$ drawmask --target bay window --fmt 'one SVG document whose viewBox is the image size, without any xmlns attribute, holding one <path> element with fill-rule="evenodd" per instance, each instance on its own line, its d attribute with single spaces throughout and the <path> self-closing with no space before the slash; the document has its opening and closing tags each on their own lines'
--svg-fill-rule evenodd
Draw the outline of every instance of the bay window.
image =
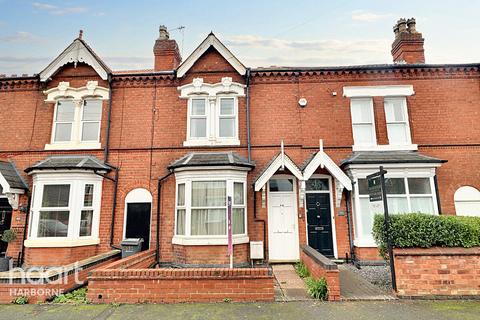
<svg viewBox="0 0 480 320">
<path fill-rule="evenodd" d="M 433 177 L 387 177 L 385 181 L 389 214 L 398 214 L 415 212 L 429 214 L 438 214 L 438 210 L 436 204 L 436 196 L 434 193 L 434 184 Z M 374 216 L 377 212 L 372 212 L 369 199 L 368 186 L 367 179 L 360 178 L 357 180 L 356 199 L 357 204 L 355 208 L 356 212 L 355 216 L 356 220 L 356 239 L 364 243 L 373 244 L 372 231 Z"/>
<path fill-rule="evenodd" d="M 31 216 L 29 230 L 29 236 L 25 243 L 26 246 L 71 246 L 93 244 L 98 243 L 98 224 L 100 211 L 101 185 L 102 178 L 93 174 L 66 174 L 45 173 L 34 175 L 35 196 L 32 200 Z"/>
<path fill-rule="evenodd" d="M 237 173 L 237 177 L 217 175 L 208 176 L 208 174 L 202 175 L 202 174 L 189 177 L 178 172 L 177 179 L 175 231 L 174 243 L 205 244 L 226 244 L 227 237 L 227 229 L 228 197 L 231 197 L 232 205 L 232 231 L 234 238 L 245 237 L 247 232 L 246 225 L 247 220 L 246 211 L 246 175 Z"/>
</svg>

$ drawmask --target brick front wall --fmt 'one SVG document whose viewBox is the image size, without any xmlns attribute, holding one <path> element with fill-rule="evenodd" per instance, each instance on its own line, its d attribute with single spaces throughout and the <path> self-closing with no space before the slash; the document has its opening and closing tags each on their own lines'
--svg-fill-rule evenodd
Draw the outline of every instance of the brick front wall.
<svg viewBox="0 0 480 320">
<path fill-rule="evenodd" d="M 333 269 L 331 270 L 324 267 L 314 259 L 310 255 L 306 254 L 304 250 L 301 250 L 301 260 L 306 266 L 309 271 L 311 276 L 315 279 L 325 278 L 327 282 L 328 288 L 328 301 L 339 301 L 341 297 L 340 296 L 340 283 L 339 272 L 338 268 Z"/>
<path fill-rule="evenodd" d="M 273 276 L 270 269 L 264 268 L 244 268 L 240 269 L 216 268 L 196 268 L 174 269 L 165 268 L 157 269 L 143 269 L 148 262 L 153 262 L 154 251 L 138 254 L 93 271 L 88 278 L 89 282 L 88 299 L 95 303 L 165 303 L 188 302 L 221 302 L 225 299 L 229 299 L 234 302 L 273 301 L 274 295 L 274 287 Z M 135 260 L 142 261 L 137 264 Z M 131 269 L 124 266 L 129 265 Z"/>
<path fill-rule="evenodd" d="M 456 297 L 480 296 L 480 248 L 472 248 L 468 249 L 460 248 L 441 248 L 419 249 L 414 248 L 412 249 L 395 249 L 394 252 L 398 295 L 404 297 L 437 297 L 441 296 Z"/>
</svg>

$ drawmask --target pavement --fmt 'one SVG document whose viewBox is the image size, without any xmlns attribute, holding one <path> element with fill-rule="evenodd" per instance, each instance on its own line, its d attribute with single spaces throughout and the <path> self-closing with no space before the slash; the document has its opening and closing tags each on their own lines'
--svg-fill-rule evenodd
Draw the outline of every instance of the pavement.
<svg viewBox="0 0 480 320">
<path fill-rule="evenodd" d="M 81 305 L 77 306 L 45 304 L 33 305 L 0 305 L 0 319 L 23 319 L 56 320 L 75 319 L 84 320 L 93 319 L 97 320 L 132 319 L 150 320 L 157 319 L 193 319 L 219 319 L 223 320 L 234 319 L 273 319 L 277 320 L 290 319 L 323 319 L 336 320 L 353 319 L 357 320 L 372 319 L 404 320 L 409 319 L 421 320 L 426 319 L 444 320 L 449 319 L 460 319 L 465 320 L 480 319 L 480 301 L 423 301 L 413 300 L 338 302 L 318 302 L 312 301 L 261 303 L 225 303 L 203 304 L 177 304 L 173 305 L 157 304 L 122 305 Z"/>
</svg>

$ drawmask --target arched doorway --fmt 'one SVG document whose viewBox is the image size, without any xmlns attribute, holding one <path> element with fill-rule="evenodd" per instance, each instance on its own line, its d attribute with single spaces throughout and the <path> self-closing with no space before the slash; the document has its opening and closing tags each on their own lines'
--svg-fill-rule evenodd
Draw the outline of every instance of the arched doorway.
<svg viewBox="0 0 480 320">
<path fill-rule="evenodd" d="M 130 190 L 125 199 L 125 207 L 124 230 L 124 238 L 143 238 L 142 250 L 147 250 L 150 246 L 150 236 L 151 214 L 152 196 L 148 190 L 141 188 Z"/>
</svg>

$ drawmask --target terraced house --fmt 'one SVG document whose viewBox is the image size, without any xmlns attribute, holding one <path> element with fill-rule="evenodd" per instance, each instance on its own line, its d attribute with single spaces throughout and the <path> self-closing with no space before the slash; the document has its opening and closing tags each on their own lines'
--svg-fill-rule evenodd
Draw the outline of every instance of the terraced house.
<svg viewBox="0 0 480 320">
<path fill-rule="evenodd" d="M 325 67 L 247 67 L 211 32 L 185 60 L 180 55 L 178 46 L 163 25 L 153 47 L 154 69 L 118 71 L 110 69 L 80 35 L 42 71 L 32 76 L 1 76 L 0 81 L 0 139 L 1 231 L 15 229 L 17 239 L 1 247 L 19 266 L 61 266 L 96 256 L 102 259 L 125 238 L 144 238 L 142 250 L 155 250 L 160 264 L 178 266 L 227 266 L 227 198 L 232 200 L 233 261 L 235 266 L 247 266 L 255 260 L 270 262 L 298 261 L 300 244 L 308 244 L 327 257 L 371 262 L 379 259 L 371 233 L 373 217 L 369 204 L 365 178 L 382 164 L 387 171 L 389 208 L 392 213 L 415 212 L 452 215 L 480 214 L 480 174 L 474 167 L 480 160 L 480 64 L 426 64 L 423 36 L 416 30 L 415 19 L 402 20 L 395 25 L 391 64 Z"/>
</svg>

